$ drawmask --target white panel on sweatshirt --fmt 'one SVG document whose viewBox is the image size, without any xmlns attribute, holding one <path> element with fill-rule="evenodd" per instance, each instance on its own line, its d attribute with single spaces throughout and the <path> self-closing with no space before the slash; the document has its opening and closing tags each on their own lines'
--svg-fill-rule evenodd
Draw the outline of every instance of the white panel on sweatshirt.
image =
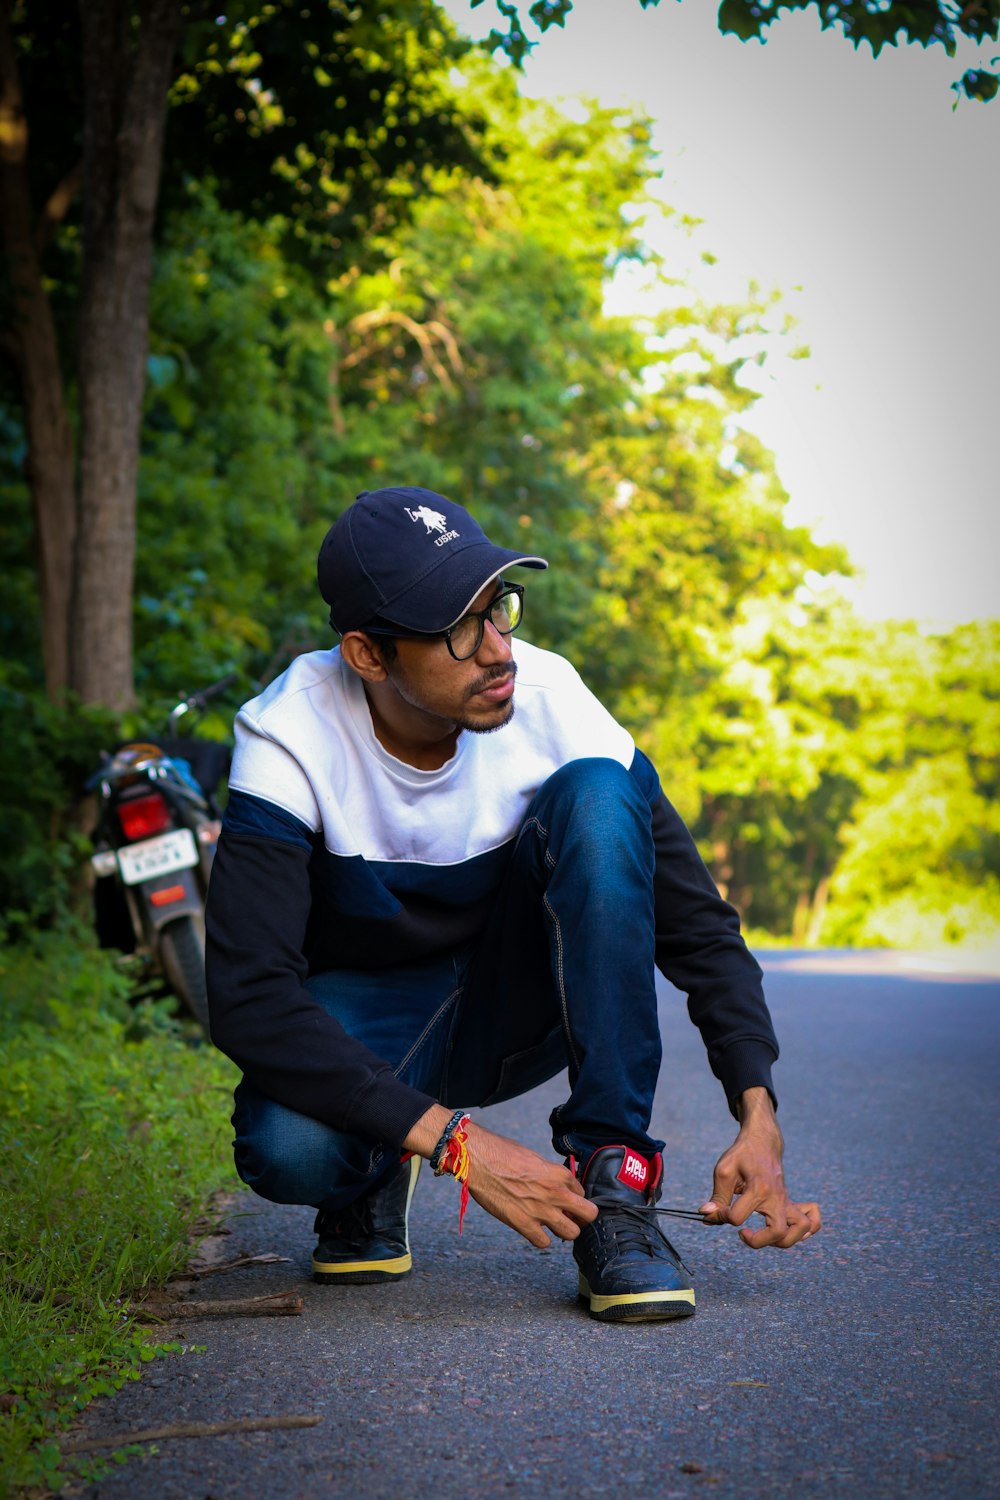
<svg viewBox="0 0 1000 1500">
<path fill-rule="evenodd" d="M 366 860 L 447 865 L 462 862 L 499 846 L 514 836 L 538 787 L 560 766 L 583 757 L 608 757 L 629 768 L 635 751 L 632 737 L 612 718 L 565 659 L 519 640 L 513 648 L 517 666 L 514 719 L 500 731 L 484 734 L 460 733 L 455 756 L 440 770 L 422 771 L 392 757 L 376 739 L 361 679 L 342 662 L 339 648 L 300 656 L 265 691 L 242 707 L 236 721 L 236 747 L 229 785 L 290 812 L 312 830 L 322 829 L 326 849 L 337 855 L 362 855 Z"/>
</svg>

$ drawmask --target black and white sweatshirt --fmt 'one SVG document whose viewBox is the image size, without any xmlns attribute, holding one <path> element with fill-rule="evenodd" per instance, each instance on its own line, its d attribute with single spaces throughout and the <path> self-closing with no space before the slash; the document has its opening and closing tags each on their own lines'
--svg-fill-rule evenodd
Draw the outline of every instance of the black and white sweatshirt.
<svg viewBox="0 0 1000 1500">
<path fill-rule="evenodd" d="M 662 793 L 654 768 L 565 660 L 518 639 L 513 648 L 518 667 L 515 716 L 499 734 L 460 733 L 455 754 L 440 770 L 420 771 L 389 754 L 375 736 L 361 680 L 343 662 L 338 648 L 304 655 L 238 714 L 229 799 L 211 881 L 207 913 L 207 969 L 213 1039 L 258 1088 L 280 1103 L 346 1131 L 398 1146 L 433 1100 L 395 1079 L 391 1067 L 346 1033 L 303 988 L 308 975 L 339 968 L 382 970 L 452 949 L 475 938 L 482 929 L 528 805 L 543 782 L 563 764 L 582 757 L 610 757 L 630 770 L 648 800 L 656 853 L 656 966 L 683 993 L 731 1105 L 751 1085 L 771 1087 L 770 1070 L 778 1050 L 761 986 L 761 970 L 744 945 L 735 911 L 719 895 L 681 819 Z"/>
</svg>

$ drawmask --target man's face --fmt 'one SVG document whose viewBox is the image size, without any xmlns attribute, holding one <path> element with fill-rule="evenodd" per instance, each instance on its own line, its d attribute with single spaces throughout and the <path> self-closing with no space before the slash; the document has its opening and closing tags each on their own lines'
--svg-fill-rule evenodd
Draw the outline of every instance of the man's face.
<svg viewBox="0 0 1000 1500">
<path fill-rule="evenodd" d="M 396 637 L 396 657 L 386 665 L 389 682 L 401 700 L 417 713 L 441 721 L 443 733 L 452 727 L 482 734 L 503 727 L 514 715 L 514 681 L 517 668 L 511 653 L 510 637 L 502 637 L 487 620 L 479 650 L 465 661 L 455 661 L 443 639 L 424 641 Z M 482 611 L 502 590 L 502 585 L 494 580 L 478 595 L 471 608 Z"/>
</svg>

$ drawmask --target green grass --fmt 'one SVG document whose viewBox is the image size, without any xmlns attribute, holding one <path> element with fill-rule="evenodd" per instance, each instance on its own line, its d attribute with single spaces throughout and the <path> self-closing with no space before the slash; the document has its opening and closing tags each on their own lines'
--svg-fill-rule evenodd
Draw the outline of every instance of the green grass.
<svg viewBox="0 0 1000 1500">
<path fill-rule="evenodd" d="M 58 1436 L 93 1397 L 119 1388 L 156 1355 L 179 1346 L 153 1342 L 134 1317 L 133 1302 L 143 1289 L 161 1283 L 185 1264 L 195 1227 L 214 1188 L 234 1184 L 228 1116 L 235 1070 L 208 1045 L 195 1045 L 162 1002 L 129 1009 L 124 978 L 77 933 L 49 934 L 36 949 L 0 948 L 0 1201 L 0 1454 L 0 1495 L 60 1489 L 75 1472 L 60 1463 Z"/>
</svg>

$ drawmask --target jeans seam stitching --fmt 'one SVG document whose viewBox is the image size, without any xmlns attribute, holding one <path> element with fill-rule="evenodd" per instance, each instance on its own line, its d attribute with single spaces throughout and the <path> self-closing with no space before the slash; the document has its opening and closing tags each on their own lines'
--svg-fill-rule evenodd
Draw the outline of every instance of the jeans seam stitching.
<svg viewBox="0 0 1000 1500">
<path fill-rule="evenodd" d="M 570 1027 L 564 979 L 564 950 L 559 919 L 550 902 L 546 891 L 543 898 L 543 905 L 551 920 L 556 940 L 557 972 L 557 985 L 559 993 L 563 1027 L 569 1051 L 576 1069 L 580 1070 L 580 1059 Z M 555 870 L 557 863 L 548 846 L 549 831 L 539 822 L 538 817 L 534 816 L 527 820 L 525 827 L 533 825 L 544 841 L 543 853 L 545 862 L 551 871 Z"/>
<path fill-rule="evenodd" d="M 581 1065 L 580 1060 L 570 1028 L 567 1001 L 564 980 L 564 952 L 560 922 L 546 892 L 543 903 L 552 923 L 555 935 L 557 956 L 557 984 L 559 992 L 563 1026 L 569 1048 L 575 1067 L 579 1070 Z"/>
<path fill-rule="evenodd" d="M 528 818 L 523 826 L 525 830 L 529 827 L 533 827 L 541 836 L 544 842 L 543 856 L 547 865 L 554 870 L 557 861 L 548 848 L 549 830 L 542 825 L 536 815 Z"/>
<path fill-rule="evenodd" d="M 393 1071 L 393 1075 L 398 1078 L 402 1072 L 415 1057 L 425 1043 L 438 1022 L 461 993 L 460 985 L 452 991 L 434 1014 L 412 1046 L 398 1065 Z"/>
</svg>

